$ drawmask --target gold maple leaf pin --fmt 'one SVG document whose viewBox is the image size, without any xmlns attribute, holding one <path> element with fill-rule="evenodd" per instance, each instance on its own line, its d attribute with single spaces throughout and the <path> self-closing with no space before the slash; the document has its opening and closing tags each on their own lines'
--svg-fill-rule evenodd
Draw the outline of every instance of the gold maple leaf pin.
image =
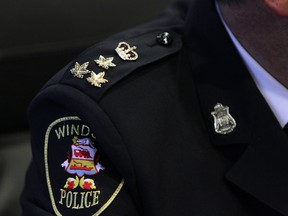
<svg viewBox="0 0 288 216">
<path fill-rule="evenodd" d="M 91 76 L 87 78 L 87 81 L 92 85 L 97 87 L 101 87 L 101 84 L 107 83 L 108 81 L 109 80 L 105 79 L 104 80 L 105 72 L 101 72 L 97 74 L 95 72 L 91 71 Z"/>
<path fill-rule="evenodd" d="M 80 65 L 78 62 L 76 62 L 74 68 L 73 68 L 70 70 L 74 77 L 81 78 L 83 78 L 84 75 L 89 73 L 92 72 L 87 69 L 87 68 L 89 64 L 89 62 L 86 62 Z"/>
<path fill-rule="evenodd" d="M 110 68 L 108 67 L 114 67 L 117 65 L 112 62 L 114 58 L 112 57 L 110 57 L 106 58 L 101 55 L 100 54 L 99 59 L 95 60 L 95 61 L 98 66 L 103 68 L 107 70 L 108 69 Z"/>
</svg>

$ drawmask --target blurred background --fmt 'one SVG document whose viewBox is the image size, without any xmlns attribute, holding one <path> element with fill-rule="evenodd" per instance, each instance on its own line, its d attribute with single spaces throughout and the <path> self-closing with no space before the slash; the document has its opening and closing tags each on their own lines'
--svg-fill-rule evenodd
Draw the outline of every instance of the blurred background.
<svg viewBox="0 0 288 216">
<path fill-rule="evenodd" d="M 31 158 L 29 131 L 29 127 L 26 115 L 27 107 L 32 99 L 46 81 L 54 74 L 77 56 L 82 51 L 92 45 L 117 32 L 151 20 L 157 16 L 172 0 L 124 0 L 120 1 L 114 0 L 51 0 L 47 1 L 33 0 L 10 0 L 0 2 L 1 11 L 0 16 L 0 89 L 1 110 L 0 121 L 0 216 L 12 216 L 21 214 L 20 207 L 18 201 L 24 182 L 25 172 Z"/>
</svg>

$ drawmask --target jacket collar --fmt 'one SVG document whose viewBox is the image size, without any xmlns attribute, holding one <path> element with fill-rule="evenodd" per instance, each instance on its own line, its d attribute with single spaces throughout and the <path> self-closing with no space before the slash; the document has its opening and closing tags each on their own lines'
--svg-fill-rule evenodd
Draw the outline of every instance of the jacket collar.
<svg viewBox="0 0 288 216">
<path fill-rule="evenodd" d="M 201 108 L 204 120 L 212 143 L 216 146 L 227 146 L 243 144 L 247 145 L 246 149 L 239 159 L 227 173 L 226 177 L 229 181 L 256 198 L 284 215 L 288 216 L 288 137 L 284 133 L 276 119 L 259 91 L 228 36 L 215 8 L 214 2 L 210 0 L 197 0 L 192 2 L 187 18 L 184 36 L 185 45 L 191 52 L 190 60 L 191 60 Z M 213 118 L 211 114 L 217 102 L 229 106 L 231 114 L 236 121 L 237 125 L 232 133 L 225 135 L 215 133 L 213 123 Z"/>
</svg>

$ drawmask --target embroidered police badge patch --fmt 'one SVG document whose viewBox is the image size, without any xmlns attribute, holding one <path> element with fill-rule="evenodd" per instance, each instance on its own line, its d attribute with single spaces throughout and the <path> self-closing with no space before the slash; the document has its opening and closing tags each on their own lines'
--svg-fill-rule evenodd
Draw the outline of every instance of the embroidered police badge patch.
<svg viewBox="0 0 288 216">
<path fill-rule="evenodd" d="M 86 126 L 77 116 L 70 116 L 61 118 L 54 121 L 48 128 L 46 132 L 44 152 L 46 178 L 51 201 L 54 211 L 56 215 L 99 215 L 109 206 L 120 191 L 125 181 L 120 179 L 104 162 L 102 165 L 102 157 L 95 145 L 96 138 L 87 124 Z"/>
</svg>

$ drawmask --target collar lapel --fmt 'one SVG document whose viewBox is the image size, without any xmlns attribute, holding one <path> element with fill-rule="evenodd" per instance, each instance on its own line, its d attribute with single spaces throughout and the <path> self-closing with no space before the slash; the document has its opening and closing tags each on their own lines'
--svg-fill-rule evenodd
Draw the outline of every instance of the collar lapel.
<svg viewBox="0 0 288 216">
<path fill-rule="evenodd" d="M 245 152 L 226 175 L 227 179 L 254 197 L 283 214 L 288 216 L 288 138 L 281 128 L 262 98 L 258 98 L 257 114 L 253 125 L 253 131 L 250 144 L 248 146 Z"/>
<path fill-rule="evenodd" d="M 241 189 L 284 215 L 288 216 L 288 138 L 284 133 L 262 96 L 255 85 L 250 75 L 234 47 L 221 22 L 218 16 L 212 1 L 205 0 L 205 1 L 200 0 L 192 2 L 192 6 L 190 9 L 194 11 L 188 15 L 185 33 L 186 46 L 192 51 L 191 60 L 199 97 L 202 112 L 212 143 L 217 146 L 227 146 L 243 144 L 247 145 L 246 149 L 239 159 L 227 173 L 226 178 Z M 236 121 L 237 125 L 232 133 L 225 135 L 215 133 L 213 123 L 213 118 L 211 113 L 218 102 L 228 106 L 230 109 L 230 113 Z"/>
</svg>

